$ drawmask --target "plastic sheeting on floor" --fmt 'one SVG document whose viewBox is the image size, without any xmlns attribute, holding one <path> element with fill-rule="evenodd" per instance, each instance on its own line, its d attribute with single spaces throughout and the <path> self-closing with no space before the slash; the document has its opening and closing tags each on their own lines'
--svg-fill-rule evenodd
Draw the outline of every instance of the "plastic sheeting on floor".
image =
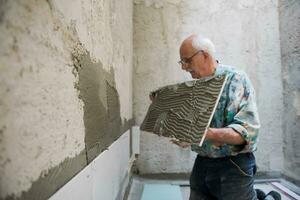
<svg viewBox="0 0 300 200">
<path fill-rule="evenodd" d="M 182 200 L 182 196 L 180 188 L 178 185 L 159 184 L 145 184 L 141 200 Z"/>
</svg>

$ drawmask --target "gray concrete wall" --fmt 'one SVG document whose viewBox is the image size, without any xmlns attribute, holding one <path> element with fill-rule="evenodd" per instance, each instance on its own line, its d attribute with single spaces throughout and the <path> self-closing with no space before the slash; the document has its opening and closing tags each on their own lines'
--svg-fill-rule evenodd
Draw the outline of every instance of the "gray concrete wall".
<svg viewBox="0 0 300 200">
<path fill-rule="evenodd" d="M 258 165 L 260 171 L 281 171 L 283 167 L 282 123 L 283 99 L 280 46 L 278 14 L 278 0 L 257 0 L 253 1 L 243 0 L 227 0 L 205 1 L 193 0 L 189 1 L 173 0 L 134 0 L 134 7 L 134 114 L 137 124 L 141 123 L 150 102 L 148 98 L 149 91 L 164 85 L 188 79 L 187 75 L 183 73 L 177 63 L 179 59 L 179 45 L 183 39 L 193 33 L 199 33 L 210 38 L 216 44 L 217 58 L 223 63 L 235 66 L 246 71 L 253 83 L 256 90 L 261 123 L 260 140 L 256 154 Z M 188 150 L 183 150 L 171 144 L 165 139 L 160 138 L 148 133 L 143 132 L 141 136 L 141 153 L 139 161 L 139 166 L 141 173 L 173 173 L 190 172 L 195 155 Z"/>
<path fill-rule="evenodd" d="M 39 1 L 5 1 L 0 1 L 0 113 L 0 199 L 46 199 L 77 173 L 125 132 L 132 123 L 132 0 L 121 1 L 113 0 L 94 1 L 74 0 L 61 1 L 57 0 Z"/>
<path fill-rule="evenodd" d="M 282 73 L 284 92 L 283 132 L 284 144 L 283 142 L 284 152 L 284 174 L 300 185 L 300 139 L 299 135 L 300 131 L 300 0 L 279 0 L 279 15 L 280 27 L 281 45 L 282 67 L 283 75 Z"/>
</svg>

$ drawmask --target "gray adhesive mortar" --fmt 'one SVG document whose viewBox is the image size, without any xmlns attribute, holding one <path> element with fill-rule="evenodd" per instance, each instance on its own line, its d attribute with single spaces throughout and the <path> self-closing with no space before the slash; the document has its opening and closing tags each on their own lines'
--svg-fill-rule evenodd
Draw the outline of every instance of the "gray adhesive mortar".
<svg viewBox="0 0 300 200">
<path fill-rule="evenodd" d="M 133 120 L 127 120 L 122 124 L 120 113 L 120 105 L 118 93 L 115 86 L 113 69 L 108 72 L 102 68 L 102 62 L 93 63 L 88 52 L 83 54 L 79 55 L 73 54 L 75 69 L 78 70 L 79 80 L 75 87 L 79 90 L 79 97 L 84 103 L 84 109 L 85 139 L 88 163 L 103 151 L 125 131 L 129 129 L 133 124 Z"/>
<path fill-rule="evenodd" d="M 6 197 L 5 200 L 17 200 L 15 199 L 25 200 L 46 199 L 48 198 L 61 187 L 65 184 L 81 170 L 86 166 L 86 158 L 85 151 L 83 151 L 74 158 L 67 158 L 61 163 L 57 166 L 52 168 L 47 171 L 43 172 L 42 173 L 39 179 L 33 182 L 31 188 L 27 191 L 22 193 L 21 197 L 16 197 L 13 195 Z"/>
</svg>

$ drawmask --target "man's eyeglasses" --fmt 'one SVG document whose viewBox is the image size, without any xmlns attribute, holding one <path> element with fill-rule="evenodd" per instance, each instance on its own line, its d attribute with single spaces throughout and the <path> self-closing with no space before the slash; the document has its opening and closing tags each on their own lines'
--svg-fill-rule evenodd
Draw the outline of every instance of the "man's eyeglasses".
<svg viewBox="0 0 300 200">
<path fill-rule="evenodd" d="M 183 65 L 190 64 L 192 61 L 193 57 L 197 55 L 198 53 L 203 52 L 203 50 L 199 50 L 191 56 L 187 58 L 184 58 L 179 61 L 178 60 L 178 64 Z"/>
</svg>

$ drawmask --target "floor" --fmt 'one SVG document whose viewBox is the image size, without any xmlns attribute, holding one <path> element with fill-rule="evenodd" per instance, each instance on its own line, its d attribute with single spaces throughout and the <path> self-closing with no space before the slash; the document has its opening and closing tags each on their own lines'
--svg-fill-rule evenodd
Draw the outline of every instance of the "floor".
<svg viewBox="0 0 300 200">
<path fill-rule="evenodd" d="M 132 182 L 129 194 L 127 200 L 180 200 L 188 200 L 189 196 L 189 184 L 187 180 L 163 180 L 147 178 L 142 178 L 134 175 Z M 260 179 L 255 181 L 255 188 L 258 188 L 262 190 L 266 193 L 270 192 L 271 190 L 275 190 L 281 194 L 282 200 L 300 200 L 300 188 L 289 182 L 282 179 Z"/>
</svg>

